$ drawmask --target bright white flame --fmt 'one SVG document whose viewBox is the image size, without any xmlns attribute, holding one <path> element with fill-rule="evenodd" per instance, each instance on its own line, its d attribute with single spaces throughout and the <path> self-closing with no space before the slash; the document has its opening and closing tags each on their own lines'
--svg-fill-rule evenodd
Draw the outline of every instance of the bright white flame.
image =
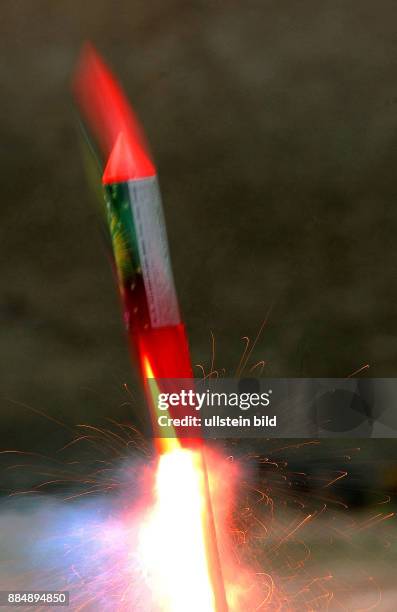
<svg viewBox="0 0 397 612">
<path fill-rule="evenodd" d="M 163 612 L 215 612 L 214 596 L 210 579 L 206 551 L 203 515 L 205 508 L 205 500 L 202 470 L 198 453 L 187 449 L 178 448 L 160 456 L 155 481 L 155 502 L 150 514 L 144 524 L 140 536 L 140 552 L 150 589 L 155 598 L 157 609 Z"/>
</svg>

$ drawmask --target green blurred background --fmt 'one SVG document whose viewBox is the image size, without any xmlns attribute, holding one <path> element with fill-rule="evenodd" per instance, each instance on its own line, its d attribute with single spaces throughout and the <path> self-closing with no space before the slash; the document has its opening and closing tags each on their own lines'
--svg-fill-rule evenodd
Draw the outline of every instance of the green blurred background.
<svg viewBox="0 0 397 612">
<path fill-rule="evenodd" d="M 90 38 L 118 74 L 145 127 L 158 165 L 176 282 L 191 341 L 194 363 L 210 363 L 210 329 L 216 337 L 217 365 L 232 374 L 242 352 L 241 336 L 254 336 L 270 306 L 274 305 L 254 358 L 267 360 L 266 373 L 272 376 L 345 376 L 369 362 L 372 376 L 397 376 L 397 280 L 396 276 L 397 186 L 397 40 L 395 32 L 396 4 L 391 0 L 258 1 L 127 1 L 3 0 L 1 47 L 1 284 L 1 446 L 34 446 L 43 450 L 62 441 L 62 432 L 18 402 L 70 423 L 89 422 L 109 416 L 124 419 L 138 415 L 122 385 L 126 383 L 135 392 L 114 284 L 84 171 L 70 80 L 82 43 Z"/>
</svg>

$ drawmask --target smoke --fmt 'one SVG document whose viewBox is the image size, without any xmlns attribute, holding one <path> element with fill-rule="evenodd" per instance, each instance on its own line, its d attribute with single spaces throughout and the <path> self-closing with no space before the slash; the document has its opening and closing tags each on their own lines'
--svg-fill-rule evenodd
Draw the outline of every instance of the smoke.
<svg viewBox="0 0 397 612">
<path fill-rule="evenodd" d="M 150 594 L 145 586 L 143 571 L 136 553 L 140 527 L 145 512 L 144 506 L 151 503 L 147 495 L 140 495 L 142 481 L 133 463 L 123 465 L 120 471 L 124 479 L 128 473 L 130 479 L 121 493 L 117 488 L 113 495 L 102 494 L 74 497 L 20 495 L 3 499 L 0 506 L 0 528 L 2 533 L 0 583 L 2 590 L 32 590 L 69 591 L 71 607 L 85 604 L 87 610 L 146 610 L 150 609 Z"/>
</svg>

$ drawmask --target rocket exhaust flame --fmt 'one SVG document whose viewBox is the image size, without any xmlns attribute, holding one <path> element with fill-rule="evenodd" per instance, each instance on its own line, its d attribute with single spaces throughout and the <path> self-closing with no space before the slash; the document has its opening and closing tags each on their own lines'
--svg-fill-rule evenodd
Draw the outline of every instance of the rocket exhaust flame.
<svg viewBox="0 0 397 612">
<path fill-rule="evenodd" d="M 140 551 L 144 566 L 151 569 L 147 580 L 153 583 L 153 590 L 158 598 L 159 610 L 178 612 L 213 612 L 217 611 L 210 574 L 211 569 L 207 562 L 204 527 L 206 507 L 205 500 L 205 488 L 199 453 L 186 449 L 178 448 L 160 456 L 156 473 L 155 488 L 156 499 L 154 507 L 141 532 Z"/>
<path fill-rule="evenodd" d="M 174 585 L 175 579 L 179 581 L 179 564 L 183 566 L 182 576 L 186 571 L 193 577 L 195 588 L 186 588 L 186 595 L 199 589 L 206 593 L 209 589 L 211 593 L 212 608 L 208 604 L 196 610 L 226 612 L 228 608 L 217 544 L 209 487 L 207 469 L 202 446 L 195 450 L 182 447 L 174 432 L 170 430 L 170 438 L 156 438 L 156 444 L 160 454 L 156 482 L 157 505 L 155 514 L 164 531 L 164 523 L 170 530 L 170 546 L 165 546 L 165 555 L 170 564 L 169 551 L 173 549 L 176 562 L 171 564 L 170 572 L 177 577 L 165 582 L 169 585 Z M 156 384 L 146 386 L 148 401 L 154 416 L 157 405 L 156 398 L 152 397 L 153 389 L 157 388 Z M 149 359 L 144 357 L 144 372 L 147 381 L 154 378 Z M 169 606 L 170 612 L 184 608 Z M 170 512 L 173 520 L 165 518 Z M 184 584 L 191 584 L 191 580 L 184 580 Z M 183 599 L 186 607 L 189 598 Z M 158 537 L 159 544 L 165 539 Z M 177 598 L 184 596 L 181 591 Z M 155 520 L 154 527 L 154 531 L 157 531 Z"/>
</svg>

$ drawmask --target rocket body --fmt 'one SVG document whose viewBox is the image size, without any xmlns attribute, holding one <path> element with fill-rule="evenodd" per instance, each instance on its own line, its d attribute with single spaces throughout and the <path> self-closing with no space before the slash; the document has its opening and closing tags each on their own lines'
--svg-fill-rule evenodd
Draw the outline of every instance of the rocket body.
<svg viewBox="0 0 397 612">
<path fill-rule="evenodd" d="M 156 177 L 147 178 L 105 185 L 107 212 L 118 273 L 124 291 L 131 295 L 132 303 L 136 300 L 136 307 L 126 311 L 126 323 L 128 328 L 141 329 L 156 328 L 177 325 L 181 322 L 176 293 L 171 268 L 160 194 Z"/>
<path fill-rule="evenodd" d="M 112 241 L 116 272 L 124 311 L 124 319 L 132 346 L 142 361 L 143 355 L 150 356 L 153 373 L 156 378 L 188 378 L 192 376 L 187 340 L 180 314 L 171 266 L 160 193 L 156 176 L 142 178 L 119 182 L 104 183 L 108 222 Z"/>
</svg>

